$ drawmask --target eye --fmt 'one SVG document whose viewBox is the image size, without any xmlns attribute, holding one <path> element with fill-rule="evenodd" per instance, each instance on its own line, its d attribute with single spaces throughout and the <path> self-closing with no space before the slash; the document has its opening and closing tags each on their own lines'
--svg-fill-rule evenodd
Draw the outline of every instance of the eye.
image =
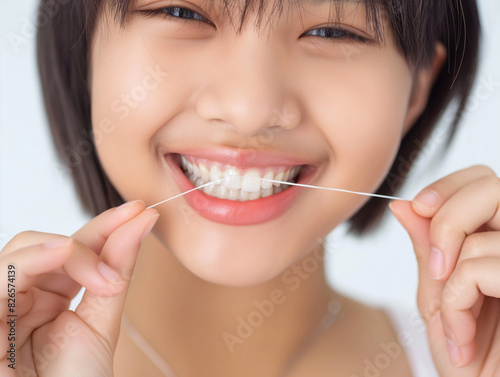
<svg viewBox="0 0 500 377">
<path fill-rule="evenodd" d="M 308 31 L 302 34 L 301 37 L 311 36 L 314 37 L 318 37 L 328 39 L 348 39 L 352 40 L 356 42 L 365 43 L 369 43 L 369 40 L 366 38 L 358 35 L 345 29 L 341 28 L 327 27 L 322 27 L 324 28 L 319 28 Z"/>
<path fill-rule="evenodd" d="M 181 7 L 163 7 L 163 8 L 144 10 L 140 11 L 143 15 L 151 17 L 161 15 L 165 18 L 184 20 L 188 21 L 193 20 L 207 23 L 208 24 L 213 25 L 213 23 L 198 13 L 190 9 Z"/>
</svg>

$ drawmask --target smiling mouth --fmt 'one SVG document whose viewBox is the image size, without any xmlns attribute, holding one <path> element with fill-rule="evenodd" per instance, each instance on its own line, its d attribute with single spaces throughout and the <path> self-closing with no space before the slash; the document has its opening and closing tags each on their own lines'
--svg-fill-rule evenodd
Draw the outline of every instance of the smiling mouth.
<svg viewBox="0 0 500 377">
<path fill-rule="evenodd" d="M 213 197 L 235 201 L 244 201 L 255 200 L 277 194 L 288 189 L 292 186 L 276 182 L 263 181 L 259 178 L 297 183 L 301 172 L 304 165 L 288 166 L 279 166 L 265 167 L 242 169 L 215 161 L 186 155 L 179 154 L 179 162 L 181 169 L 185 175 L 194 186 L 198 187 L 206 183 L 224 180 L 223 182 L 207 186 L 202 189 L 204 193 Z"/>
</svg>

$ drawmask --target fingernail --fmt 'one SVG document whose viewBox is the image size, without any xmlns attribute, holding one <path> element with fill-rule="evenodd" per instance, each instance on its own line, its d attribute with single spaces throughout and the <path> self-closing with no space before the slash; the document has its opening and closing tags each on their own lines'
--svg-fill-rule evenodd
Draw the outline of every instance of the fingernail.
<svg viewBox="0 0 500 377">
<path fill-rule="evenodd" d="M 109 266 L 103 262 L 100 262 L 97 267 L 98 270 L 102 277 L 108 281 L 114 284 L 123 282 L 123 279 L 120 274 L 119 274 L 113 269 Z"/>
<path fill-rule="evenodd" d="M 144 205 L 144 201 L 140 200 L 134 200 L 136 201 L 132 201 L 124 203 L 115 209 L 116 210 L 121 210 L 130 207 L 139 202 L 142 202 Z"/>
<path fill-rule="evenodd" d="M 441 200 L 438 194 L 438 193 L 433 190 L 424 190 L 424 191 L 417 195 L 417 197 L 413 200 L 416 202 L 420 205 L 425 207 L 432 208 L 433 208 L 439 204 Z"/>
<path fill-rule="evenodd" d="M 153 216 L 145 229 L 140 241 L 142 243 L 145 238 L 150 232 L 154 226 L 160 215 L 158 214 L 154 216 Z"/>
<path fill-rule="evenodd" d="M 400 220 L 399 217 L 399 212 L 397 212 L 395 208 L 394 201 L 391 201 L 388 206 L 389 206 L 389 207 L 391 211 L 391 212 L 398 221 Z"/>
<path fill-rule="evenodd" d="M 460 351 L 458 347 L 454 342 L 447 338 L 446 337 L 448 351 L 451 363 L 455 366 L 460 366 L 462 362 Z"/>
<path fill-rule="evenodd" d="M 431 247 L 431 253 L 429 263 L 429 271 L 432 279 L 438 279 L 443 275 L 444 271 L 444 255 L 442 251 L 435 247 Z"/>
<path fill-rule="evenodd" d="M 388 205 L 392 213 L 393 212 L 394 214 L 394 208 L 393 201 L 391 201 Z"/>
<path fill-rule="evenodd" d="M 69 237 L 63 237 L 65 238 L 54 239 L 56 240 L 49 241 L 43 244 L 43 247 L 49 249 L 53 249 L 62 248 L 69 245 L 72 241 L 73 239 Z"/>
</svg>

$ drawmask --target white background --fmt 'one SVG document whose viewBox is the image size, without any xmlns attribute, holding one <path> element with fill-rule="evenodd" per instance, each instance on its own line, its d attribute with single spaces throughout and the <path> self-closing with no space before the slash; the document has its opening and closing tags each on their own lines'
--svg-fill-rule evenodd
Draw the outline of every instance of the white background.
<svg viewBox="0 0 500 377">
<path fill-rule="evenodd" d="M 37 0 L 0 0 L 0 248 L 15 234 L 24 230 L 36 230 L 69 235 L 85 223 L 87 218 L 80 209 L 68 174 L 62 174 L 51 144 L 41 99 L 34 54 L 35 42 L 33 31 L 27 26 L 33 21 Z M 380 230 L 362 240 L 343 237 L 341 228 L 334 233 L 332 252 L 327 264 L 329 279 L 335 287 L 366 303 L 391 305 L 396 303 L 414 311 L 417 283 L 416 264 L 411 244 L 407 234 L 389 214 Z M 400 196 L 412 198 L 424 187 L 440 177 L 462 168 L 475 164 L 487 164 L 500 174 L 500 27 L 497 21 L 500 15 L 500 2 L 496 0 L 480 0 L 484 32 L 485 37 L 479 77 L 474 94 L 474 106 L 470 108 L 459 133 L 449 152 L 444 159 L 432 160 L 432 153 L 426 151 L 424 160 L 420 160 L 415 171 Z M 24 38 L 24 43 L 15 48 L 10 40 L 14 36 Z M 441 143 L 437 140 L 432 145 L 439 147 Z M 497 85 L 484 85 L 491 80 Z"/>
</svg>

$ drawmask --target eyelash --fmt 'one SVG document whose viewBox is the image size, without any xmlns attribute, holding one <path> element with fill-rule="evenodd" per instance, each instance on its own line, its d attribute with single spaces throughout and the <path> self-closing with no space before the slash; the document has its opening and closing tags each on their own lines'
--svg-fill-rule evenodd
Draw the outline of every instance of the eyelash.
<svg viewBox="0 0 500 377">
<path fill-rule="evenodd" d="M 180 20 L 184 20 L 184 22 L 195 21 L 204 22 L 212 26 L 216 26 L 212 22 L 207 19 L 191 9 L 172 6 L 174 7 L 166 7 L 155 9 L 143 10 L 139 12 L 148 17 L 153 17 L 161 15 L 165 18 Z M 310 30 L 302 34 L 300 37 L 310 36 L 325 39 L 350 39 L 359 43 L 370 43 L 369 39 L 356 34 L 341 27 L 323 27 Z M 189 13 L 192 17 L 186 17 Z"/>
<path fill-rule="evenodd" d="M 143 10 L 139 12 L 148 17 L 153 17 L 161 15 L 165 18 L 173 19 L 178 20 L 184 20 L 185 22 L 192 21 L 197 21 L 204 22 L 210 25 L 214 26 L 215 25 L 204 17 L 198 14 L 198 13 L 187 8 L 172 6 L 174 7 L 166 7 L 155 9 Z M 187 13 L 192 15 L 194 17 L 188 18 L 185 17 Z M 172 11 L 174 14 L 167 13 Z"/>
</svg>

